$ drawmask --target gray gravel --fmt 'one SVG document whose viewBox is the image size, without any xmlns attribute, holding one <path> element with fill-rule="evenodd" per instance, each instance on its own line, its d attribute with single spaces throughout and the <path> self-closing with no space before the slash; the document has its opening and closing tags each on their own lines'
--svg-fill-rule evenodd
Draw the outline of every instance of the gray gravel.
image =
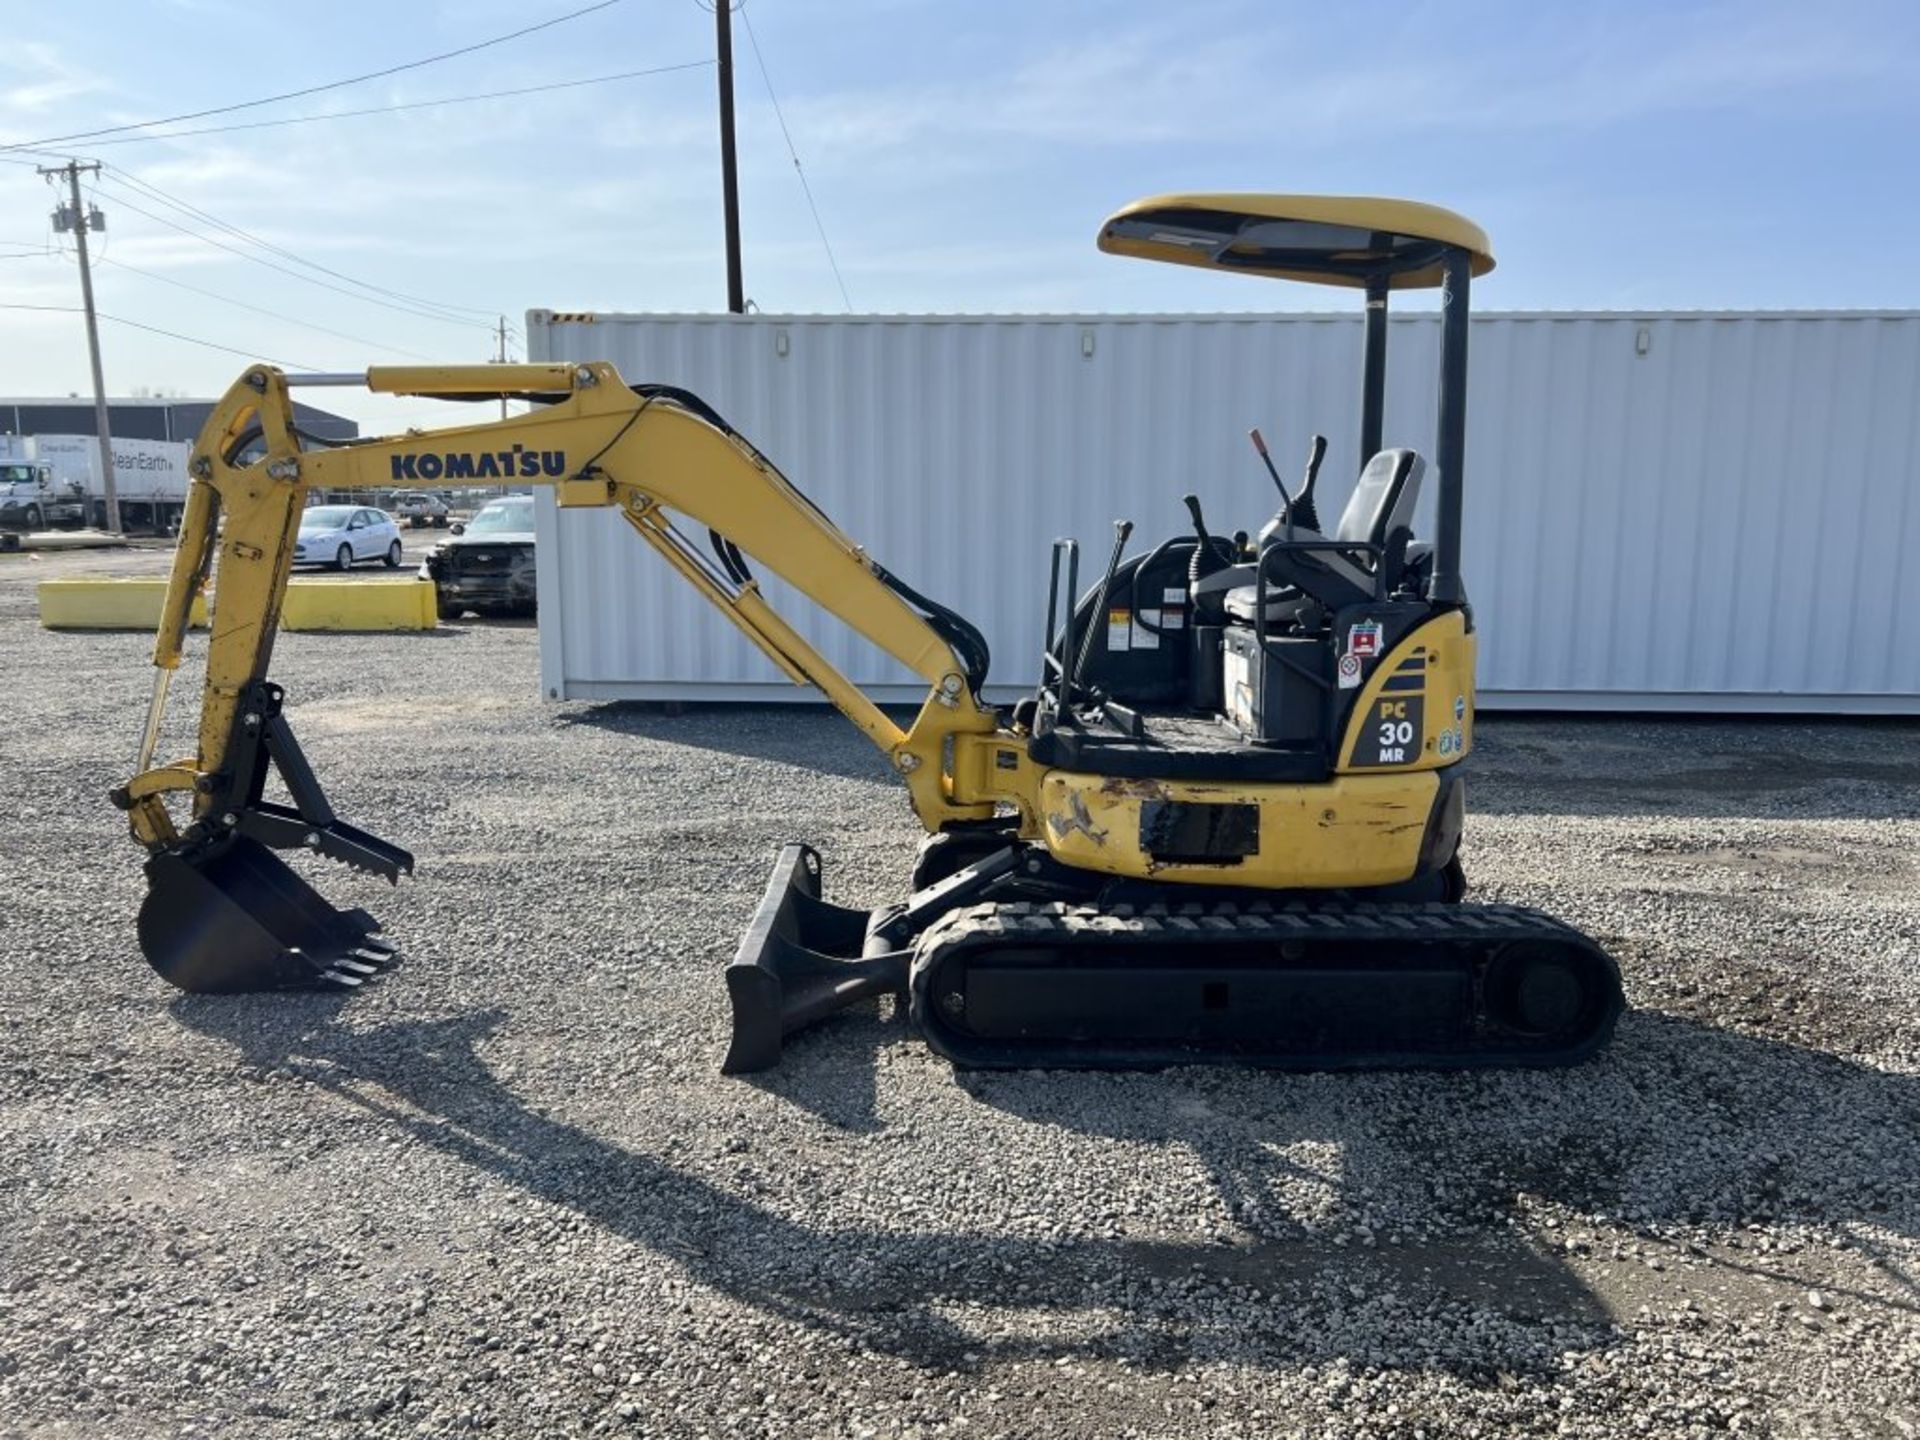
<svg viewBox="0 0 1920 1440">
<path fill-rule="evenodd" d="M 803 710 L 657 712 L 538 702 L 533 630 L 475 624 L 421 637 L 284 636 L 274 672 L 340 812 L 416 850 L 420 875 L 396 891 L 333 867 L 319 881 L 333 900 L 374 908 L 411 958 L 360 998 L 182 999 L 154 978 L 133 946 L 140 857 L 102 797 L 130 763 L 149 676 L 142 636 L 50 636 L 32 623 L 30 582 L 54 570 L 0 555 L 0 772 L 10 780 L 0 839 L 0 1433 L 9 1436 L 1123 1436 L 1920 1436 L 1920 726 L 1485 719 L 1467 864 L 1480 897 L 1535 903 L 1593 931 L 1621 956 L 1634 1008 L 1604 1059 L 1564 1074 L 1288 1076 L 1196 1068 L 1153 1075 L 955 1075 L 884 1014 L 855 1015 L 796 1041 L 782 1070 L 751 1083 L 715 1074 L 728 1020 L 718 977 L 782 840 L 817 843 L 833 895 L 875 903 L 903 886 L 916 827 L 878 759 L 833 715 Z"/>
</svg>

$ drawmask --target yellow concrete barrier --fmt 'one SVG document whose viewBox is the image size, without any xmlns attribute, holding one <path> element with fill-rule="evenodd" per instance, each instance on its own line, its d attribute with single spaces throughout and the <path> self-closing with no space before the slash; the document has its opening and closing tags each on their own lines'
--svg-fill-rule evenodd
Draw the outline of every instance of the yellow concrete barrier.
<svg viewBox="0 0 1920 1440">
<path fill-rule="evenodd" d="M 301 577 L 291 580 L 282 614 L 282 628 L 297 631 L 392 631 L 433 629 L 438 622 L 433 582 L 421 579 L 339 579 Z M 166 582 L 160 578 L 46 580 L 37 586 L 41 624 L 48 629 L 152 630 L 158 623 Z M 204 629 L 208 621 L 205 599 L 197 599 L 192 610 L 191 624 Z"/>
<path fill-rule="evenodd" d="M 282 627 L 294 631 L 367 631 L 432 630 L 438 621 L 433 582 L 418 578 L 367 580 L 316 577 L 291 580 L 282 613 Z"/>
<path fill-rule="evenodd" d="M 167 583 L 162 578 L 72 579 L 43 580 L 37 587 L 40 618 L 43 627 L 51 629 L 153 630 L 157 626 Z M 190 622 L 201 629 L 208 623 L 204 597 L 195 599 Z"/>
</svg>

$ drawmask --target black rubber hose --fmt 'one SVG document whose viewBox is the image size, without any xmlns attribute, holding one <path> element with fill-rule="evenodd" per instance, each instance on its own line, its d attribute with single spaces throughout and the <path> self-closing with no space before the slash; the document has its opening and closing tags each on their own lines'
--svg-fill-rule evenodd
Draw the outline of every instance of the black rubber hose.
<svg viewBox="0 0 1920 1440">
<path fill-rule="evenodd" d="M 991 655 L 987 641 L 980 631 L 964 617 L 918 592 L 876 562 L 872 566 L 874 575 L 903 599 L 922 612 L 927 621 L 955 651 L 965 670 L 970 690 L 977 695 L 984 687 L 990 666 Z"/>
</svg>

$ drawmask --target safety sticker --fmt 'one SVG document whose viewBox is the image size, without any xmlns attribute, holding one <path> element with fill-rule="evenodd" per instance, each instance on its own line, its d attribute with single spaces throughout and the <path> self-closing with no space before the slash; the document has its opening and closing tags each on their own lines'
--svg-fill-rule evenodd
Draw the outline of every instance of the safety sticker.
<svg viewBox="0 0 1920 1440">
<path fill-rule="evenodd" d="M 1258 727 L 1252 695 L 1252 673 L 1249 658 L 1229 646 L 1224 653 L 1223 675 L 1227 715 L 1232 722 L 1244 732 L 1252 732 Z"/>
<path fill-rule="evenodd" d="M 1337 666 L 1338 687 L 1343 690 L 1356 688 L 1361 684 L 1362 664 L 1359 655 L 1350 653 L 1340 657 Z"/>
<path fill-rule="evenodd" d="M 1464 695 L 1457 695 L 1454 704 L 1454 715 L 1457 720 L 1464 720 L 1466 709 L 1466 701 Z"/>
<path fill-rule="evenodd" d="M 1357 623 L 1350 627 L 1346 652 L 1351 656 L 1366 658 L 1376 657 L 1380 652 L 1382 636 L 1382 626 L 1377 620 Z"/>
<path fill-rule="evenodd" d="M 1107 646 L 1108 652 L 1126 652 L 1132 648 L 1132 617 L 1131 610 L 1116 608 L 1110 610 L 1108 616 Z"/>
<path fill-rule="evenodd" d="M 1169 586 L 1163 588 L 1162 628 L 1168 630 L 1184 628 L 1189 596 L 1185 586 Z"/>
<path fill-rule="evenodd" d="M 1131 641 L 1134 650 L 1156 650 L 1159 646 L 1160 638 L 1153 628 L 1148 627 L 1164 626 L 1163 612 L 1143 608 L 1139 613 L 1140 624 L 1133 629 Z"/>
<path fill-rule="evenodd" d="M 1439 733 L 1436 743 L 1438 752 L 1442 757 L 1450 756 L 1454 753 L 1455 745 L 1455 738 L 1453 730 L 1444 730 Z"/>
</svg>

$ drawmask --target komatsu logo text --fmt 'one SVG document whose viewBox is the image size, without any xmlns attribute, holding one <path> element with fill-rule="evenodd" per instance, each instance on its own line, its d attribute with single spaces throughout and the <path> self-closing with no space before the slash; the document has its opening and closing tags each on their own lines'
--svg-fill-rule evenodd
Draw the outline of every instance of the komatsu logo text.
<svg viewBox="0 0 1920 1440">
<path fill-rule="evenodd" d="M 510 449 L 476 453 L 454 452 L 395 455 L 391 457 L 391 479 L 395 481 L 429 481 L 461 479 L 529 479 L 543 477 L 560 478 L 568 472 L 565 450 L 533 450 L 516 443 Z"/>
</svg>

